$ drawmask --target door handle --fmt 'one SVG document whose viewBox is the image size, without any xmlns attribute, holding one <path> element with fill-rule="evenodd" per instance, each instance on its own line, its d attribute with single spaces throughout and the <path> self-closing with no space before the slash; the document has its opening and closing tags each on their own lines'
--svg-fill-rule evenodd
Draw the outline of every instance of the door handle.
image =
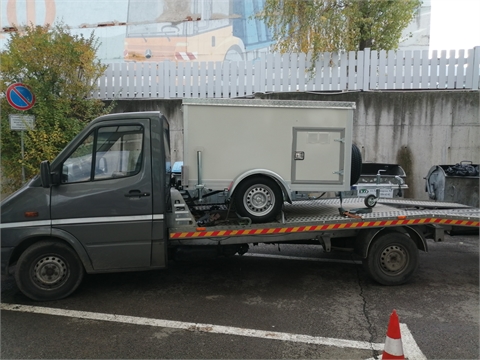
<svg viewBox="0 0 480 360">
<path fill-rule="evenodd" d="M 150 196 L 150 193 L 146 192 L 142 192 L 139 190 L 132 190 L 128 192 L 130 193 L 125 194 L 125 197 L 136 197 L 140 198 L 141 197 L 145 197 Z"/>
</svg>

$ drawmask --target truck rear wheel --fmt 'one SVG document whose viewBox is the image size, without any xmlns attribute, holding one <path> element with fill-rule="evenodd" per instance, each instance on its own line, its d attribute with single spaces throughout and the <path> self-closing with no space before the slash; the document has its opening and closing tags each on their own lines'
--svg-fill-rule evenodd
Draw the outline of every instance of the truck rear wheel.
<svg viewBox="0 0 480 360">
<path fill-rule="evenodd" d="M 274 221 L 281 209 L 283 202 L 283 198 L 281 189 L 277 183 L 271 178 L 260 176 L 257 176 L 248 178 L 240 183 L 238 187 L 235 191 L 234 201 L 237 213 L 241 216 L 250 218 L 254 223 L 260 223 Z"/>
<path fill-rule="evenodd" d="M 399 232 L 389 232 L 381 235 L 373 241 L 368 252 L 367 258 L 362 261 L 365 269 L 374 280 L 383 285 L 399 285 L 408 281 L 416 270 L 418 266 L 418 249 L 414 241 L 408 236 Z"/>
<path fill-rule="evenodd" d="M 29 247 L 20 257 L 17 263 L 15 274 L 16 283 L 20 290 L 29 298 L 40 301 L 57 300 L 66 297 L 76 290 L 83 278 L 84 274 L 84 268 L 76 253 L 67 245 L 59 242 L 51 241 L 40 241 Z"/>
</svg>

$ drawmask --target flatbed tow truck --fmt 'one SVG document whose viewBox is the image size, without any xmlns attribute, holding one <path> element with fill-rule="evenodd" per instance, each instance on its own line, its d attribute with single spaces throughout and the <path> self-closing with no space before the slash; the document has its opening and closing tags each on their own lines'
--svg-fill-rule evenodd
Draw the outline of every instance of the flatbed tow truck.
<svg viewBox="0 0 480 360">
<path fill-rule="evenodd" d="M 250 244 L 273 243 L 317 244 L 327 251 L 342 250 L 359 255 L 368 274 L 383 285 L 401 285 L 411 278 L 419 265 L 419 250 L 428 251 L 427 239 L 442 241 L 445 232 L 456 227 L 478 229 L 480 210 L 458 204 L 404 200 L 378 199 L 375 208 L 366 208 L 361 198 L 303 200 L 292 201 L 297 192 L 334 191 L 340 193 L 351 189 L 350 165 L 355 162 L 350 159 L 352 108 L 343 104 L 272 104 L 267 108 L 262 104 L 237 102 L 209 105 L 197 104 L 189 105 L 189 116 L 210 121 L 213 117 L 218 120 L 241 115 L 246 119 L 263 119 L 274 124 L 290 121 L 295 124 L 301 113 L 305 124 L 284 129 L 278 152 L 271 150 L 279 140 L 272 135 L 246 139 L 251 132 L 247 131 L 242 143 L 244 152 L 238 157 L 240 142 L 234 143 L 230 132 L 194 143 L 195 137 L 189 135 L 190 161 L 184 173 L 186 191 L 172 181 L 168 120 L 159 112 L 111 114 L 94 120 L 68 144 L 51 164 L 47 160 L 41 163 L 40 174 L 1 202 L 1 256 L 2 274 L 13 272 L 18 287 L 29 298 L 40 301 L 62 299 L 78 288 L 85 274 L 165 269 L 169 261 L 198 256 L 208 257 L 241 255 L 247 252 Z M 239 176 L 226 176 L 220 171 L 235 166 L 244 165 Z M 262 145 L 265 137 L 271 142 L 267 152 L 262 146 L 249 155 L 253 142 Z M 211 135 L 217 127 L 210 126 L 197 128 L 198 136 Z M 314 127 L 319 114 L 325 114 L 322 127 Z M 222 195 L 224 201 L 213 204 L 211 194 Z M 268 169 L 269 164 L 278 165 L 278 171 Z M 268 160 L 266 156 L 280 156 L 284 158 Z M 258 110 L 263 117 L 249 116 Z M 210 191 L 210 183 L 218 185 Z M 238 126 L 236 136 L 243 130 Z"/>
</svg>

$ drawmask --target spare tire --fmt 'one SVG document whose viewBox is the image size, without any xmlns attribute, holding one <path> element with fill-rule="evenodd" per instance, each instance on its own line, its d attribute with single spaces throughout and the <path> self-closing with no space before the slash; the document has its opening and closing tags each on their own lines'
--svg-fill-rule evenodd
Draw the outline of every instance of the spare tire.
<svg viewBox="0 0 480 360">
<path fill-rule="evenodd" d="M 357 183 L 361 175 L 362 169 L 362 158 L 360 150 L 355 144 L 352 144 L 351 168 L 351 172 L 350 185 L 353 185 Z"/>
</svg>

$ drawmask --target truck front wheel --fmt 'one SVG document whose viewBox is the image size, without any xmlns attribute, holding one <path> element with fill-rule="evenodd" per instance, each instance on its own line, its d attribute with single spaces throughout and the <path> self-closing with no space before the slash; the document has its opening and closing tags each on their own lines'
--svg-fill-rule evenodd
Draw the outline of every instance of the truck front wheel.
<svg viewBox="0 0 480 360">
<path fill-rule="evenodd" d="M 365 269 L 374 280 L 383 285 L 399 285 L 408 281 L 416 270 L 418 266 L 418 249 L 414 241 L 408 236 L 399 232 L 389 232 L 379 236 L 378 238 L 374 239 L 369 249 L 367 257 L 363 262 Z"/>
<path fill-rule="evenodd" d="M 15 277 L 17 285 L 22 292 L 28 297 L 34 300 L 41 301 L 56 300 L 61 299 L 71 294 L 80 284 L 84 275 L 84 268 L 77 255 L 68 245 L 59 242 L 51 241 L 39 241 L 25 250 L 18 260 L 15 272 Z"/>
<path fill-rule="evenodd" d="M 239 185 L 235 192 L 234 201 L 237 213 L 241 216 L 250 218 L 255 223 L 260 223 L 274 221 L 281 209 L 283 202 L 283 198 L 281 189 L 274 179 L 266 177 L 256 176 L 248 178 L 239 184 Z"/>
</svg>

